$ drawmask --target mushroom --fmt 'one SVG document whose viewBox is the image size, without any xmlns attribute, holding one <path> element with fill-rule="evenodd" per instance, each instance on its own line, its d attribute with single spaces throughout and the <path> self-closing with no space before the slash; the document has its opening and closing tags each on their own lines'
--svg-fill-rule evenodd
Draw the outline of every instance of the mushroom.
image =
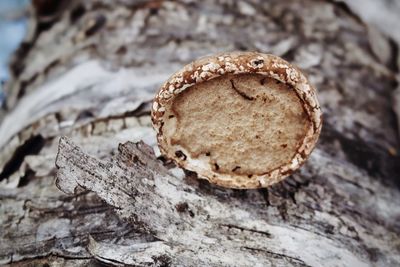
<svg viewBox="0 0 400 267">
<path fill-rule="evenodd" d="M 315 90 L 301 71 L 281 58 L 273 55 L 251 52 L 232 52 L 201 58 L 185 66 L 165 82 L 155 97 L 152 108 L 152 119 L 161 153 L 176 162 L 179 166 L 197 173 L 199 177 L 221 186 L 242 189 L 267 187 L 284 179 L 304 163 L 316 145 L 322 127 L 322 115 Z"/>
</svg>

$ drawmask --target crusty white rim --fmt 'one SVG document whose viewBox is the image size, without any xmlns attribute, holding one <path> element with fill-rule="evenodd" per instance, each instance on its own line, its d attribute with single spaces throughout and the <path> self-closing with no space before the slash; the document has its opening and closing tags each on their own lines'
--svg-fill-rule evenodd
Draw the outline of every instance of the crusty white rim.
<svg viewBox="0 0 400 267">
<path fill-rule="evenodd" d="M 266 187 L 278 182 L 300 167 L 305 161 L 314 148 L 320 134 L 322 123 L 322 113 L 317 98 L 315 89 L 309 83 L 303 73 L 286 61 L 278 57 L 273 55 L 254 52 L 232 52 L 202 58 L 187 65 L 181 70 L 177 72 L 164 83 L 154 100 L 152 108 L 152 119 L 153 125 L 157 133 L 157 138 L 160 149 L 163 155 L 173 160 L 180 166 L 186 169 L 196 172 L 200 178 L 204 178 L 215 184 L 226 187 L 237 188 L 253 188 Z M 209 167 L 198 160 L 191 158 L 189 153 L 184 153 L 188 156 L 183 160 L 176 156 L 174 151 L 169 150 L 163 136 L 163 127 L 164 115 L 176 96 L 191 86 L 227 74 L 244 74 L 247 73 L 260 74 L 280 81 L 289 85 L 294 89 L 301 100 L 311 123 L 300 146 L 291 161 L 265 174 L 248 176 L 216 173 Z"/>
</svg>

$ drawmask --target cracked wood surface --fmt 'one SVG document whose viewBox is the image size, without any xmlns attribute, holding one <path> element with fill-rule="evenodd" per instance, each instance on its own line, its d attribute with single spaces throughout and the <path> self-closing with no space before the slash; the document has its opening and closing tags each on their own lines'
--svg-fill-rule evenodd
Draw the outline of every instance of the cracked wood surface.
<svg viewBox="0 0 400 267">
<path fill-rule="evenodd" d="M 326 233 L 309 231 L 289 225 L 277 225 L 264 218 L 262 208 L 249 208 L 249 204 L 242 200 L 232 199 L 221 201 L 215 194 L 201 192 L 196 184 L 191 185 L 185 181 L 184 177 L 177 177 L 171 174 L 153 154 L 150 147 L 141 142 L 136 144 L 129 142 L 119 146 L 118 155 L 112 160 L 101 161 L 88 155 L 66 138 L 61 137 L 56 163 L 58 169 L 56 183 L 60 189 L 66 193 L 72 194 L 81 188 L 92 191 L 114 208 L 121 218 L 125 218 L 140 229 L 155 236 L 161 243 L 155 247 L 149 244 L 154 259 L 149 262 L 140 262 L 136 264 L 159 264 L 158 259 L 162 259 L 173 266 L 264 266 L 269 265 L 320 266 L 324 265 L 331 266 L 339 265 L 337 258 L 343 260 L 342 265 L 361 266 L 368 266 L 367 255 L 350 250 L 351 244 L 334 236 L 327 236 Z M 366 234 L 364 229 L 348 225 L 358 236 Z M 130 261 L 120 258 L 123 264 L 134 264 Z M 266 254 L 275 255 L 274 262 Z M 133 251 L 128 257 L 136 258 Z M 333 222 L 333 217 L 327 220 Z M 301 243 L 302 251 L 298 247 Z M 323 159 L 323 155 L 318 156 Z"/>
<path fill-rule="evenodd" d="M 31 32 L 14 57 L 11 67 L 13 77 L 7 84 L 8 102 L 1 115 L 0 140 L 0 263 L 21 266 L 45 264 L 66 266 L 127 265 L 177 265 L 252 266 L 398 266 L 400 262 L 399 240 L 400 230 L 399 140 L 395 117 L 392 108 L 392 94 L 397 86 L 398 49 L 394 41 L 379 33 L 374 33 L 343 5 L 330 1 L 187 1 L 163 1 L 89 0 L 85 1 L 62 1 L 45 12 L 39 6 L 31 21 Z M 202 55 L 229 50 L 254 50 L 276 54 L 301 67 L 318 90 L 325 121 L 319 144 L 304 167 L 284 181 L 267 189 L 241 191 L 219 188 L 175 167 L 159 155 L 154 132 L 150 125 L 149 102 L 160 85 L 175 70 Z M 56 169 L 54 165 L 61 135 L 69 136 L 60 141 L 58 184 L 67 194 L 58 190 L 54 178 Z"/>
</svg>

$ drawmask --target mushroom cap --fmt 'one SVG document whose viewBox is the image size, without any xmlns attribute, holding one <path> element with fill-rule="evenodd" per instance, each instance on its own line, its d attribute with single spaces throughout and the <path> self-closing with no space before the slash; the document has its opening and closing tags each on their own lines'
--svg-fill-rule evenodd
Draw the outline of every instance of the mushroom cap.
<svg viewBox="0 0 400 267">
<path fill-rule="evenodd" d="M 244 189 L 267 187 L 284 179 L 304 163 L 316 145 L 322 126 L 322 114 L 315 90 L 310 84 L 305 75 L 296 67 L 277 56 L 255 52 L 231 52 L 201 58 L 189 64 L 171 76 L 163 85 L 155 97 L 152 108 L 152 119 L 161 153 L 166 157 L 173 160 L 181 167 L 197 173 L 200 178 L 206 179 L 210 182 L 224 187 Z M 258 132 L 263 137 L 261 141 L 252 141 L 249 136 Z M 204 105 L 208 100 L 213 101 L 208 105 Z M 261 79 L 261 85 L 254 84 Z M 238 145 L 229 145 L 235 141 Z M 229 91 L 228 85 L 234 89 Z M 237 113 L 245 109 L 245 113 Z M 280 122 L 273 119 L 280 118 Z M 283 137 L 276 135 L 283 133 Z M 220 166 L 216 162 L 223 162 Z M 263 117 L 267 118 L 264 124 Z M 263 78 L 267 81 L 265 85 Z"/>
</svg>

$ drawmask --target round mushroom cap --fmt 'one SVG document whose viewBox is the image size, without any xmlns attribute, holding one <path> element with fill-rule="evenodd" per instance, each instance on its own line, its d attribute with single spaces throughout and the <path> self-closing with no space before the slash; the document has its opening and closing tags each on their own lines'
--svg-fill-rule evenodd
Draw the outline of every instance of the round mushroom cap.
<svg viewBox="0 0 400 267">
<path fill-rule="evenodd" d="M 233 188 L 257 188 L 269 186 L 284 179 L 303 164 L 313 149 L 318 139 L 322 124 L 322 115 L 315 90 L 301 71 L 281 58 L 273 55 L 251 52 L 232 52 L 201 58 L 187 65 L 166 81 L 154 99 L 152 110 L 152 119 L 161 153 L 166 157 L 174 161 L 183 168 L 197 173 L 199 177 L 221 186 Z"/>
</svg>

